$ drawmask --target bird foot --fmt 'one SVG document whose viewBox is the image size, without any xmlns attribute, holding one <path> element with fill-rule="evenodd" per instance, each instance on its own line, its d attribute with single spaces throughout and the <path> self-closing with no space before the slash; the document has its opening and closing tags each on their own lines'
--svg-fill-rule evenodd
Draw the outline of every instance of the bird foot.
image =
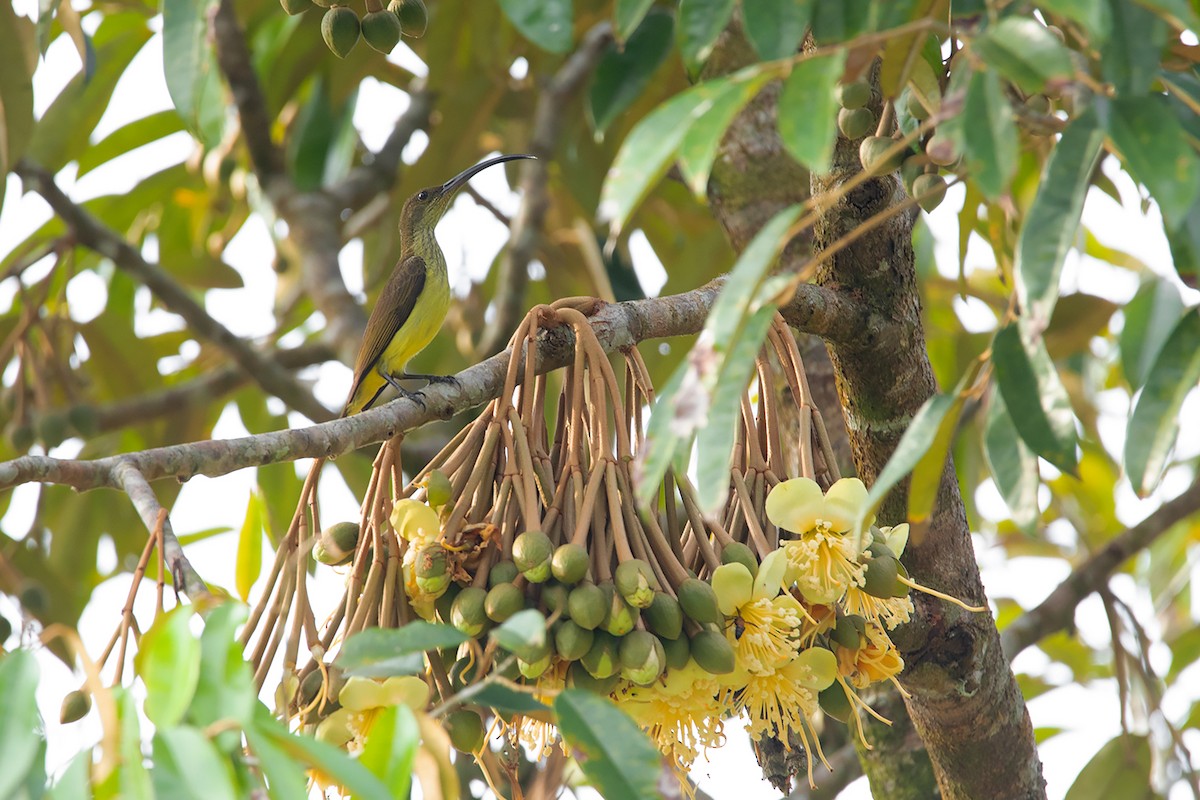
<svg viewBox="0 0 1200 800">
<path fill-rule="evenodd" d="M 397 377 L 401 379 L 416 379 L 425 380 L 431 384 L 448 384 L 457 387 L 461 387 L 460 381 L 455 376 L 449 375 L 411 374 L 404 373 Z"/>
<path fill-rule="evenodd" d="M 426 406 L 422 393 L 419 391 L 414 392 L 406 389 L 399 384 L 399 379 L 403 379 L 418 376 L 413 376 L 403 375 L 399 376 L 383 375 L 384 379 L 391 387 L 395 389 L 400 396 L 418 405 L 424 410 Z"/>
</svg>

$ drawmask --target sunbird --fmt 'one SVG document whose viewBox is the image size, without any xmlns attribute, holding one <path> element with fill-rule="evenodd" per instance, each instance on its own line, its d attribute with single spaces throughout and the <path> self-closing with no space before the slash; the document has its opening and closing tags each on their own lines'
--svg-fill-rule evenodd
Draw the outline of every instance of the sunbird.
<svg viewBox="0 0 1200 800">
<path fill-rule="evenodd" d="M 494 157 L 470 167 L 443 184 L 422 189 L 407 200 L 402 209 L 399 224 L 401 254 L 369 317 L 355 361 L 354 380 L 342 413 L 343 418 L 371 408 L 389 384 L 402 395 L 424 405 L 419 393 L 410 392 L 399 385 L 398 380 L 421 379 L 432 382 L 454 381 L 450 376 L 409 374 L 404 371 L 407 362 L 429 344 L 440 329 L 449 309 L 450 293 L 445 259 L 435 237 L 435 229 L 459 189 L 478 173 L 492 166 L 517 159 L 535 159 L 532 155 L 520 154 Z"/>
</svg>

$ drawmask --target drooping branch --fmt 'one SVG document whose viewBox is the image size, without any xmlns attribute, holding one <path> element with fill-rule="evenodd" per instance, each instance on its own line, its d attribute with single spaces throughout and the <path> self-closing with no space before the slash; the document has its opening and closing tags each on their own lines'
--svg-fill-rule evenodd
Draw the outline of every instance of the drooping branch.
<svg viewBox="0 0 1200 800">
<path fill-rule="evenodd" d="M 128 463 L 148 480 L 171 478 L 186 480 L 195 475 L 219 476 L 242 468 L 305 458 L 333 457 L 419 426 L 436 418 L 445 418 L 493 399 L 501 392 L 510 356 L 508 350 L 458 373 L 458 385 L 438 384 L 424 390 L 425 407 L 404 398 L 352 417 L 298 429 L 227 440 L 206 441 L 153 449 L 94 461 L 63 460 L 42 456 L 26 456 L 0 464 L 0 490 L 30 482 L 58 483 L 82 490 L 104 487 L 122 488 L 117 467 Z M 721 278 L 690 292 L 653 299 L 610 304 L 599 302 L 589 320 L 603 348 L 609 352 L 648 340 L 697 333 L 703 326 L 712 305 L 725 281 Z M 836 335 L 840 327 L 822 328 L 817 323 L 834 319 L 813 309 L 839 308 L 855 319 L 862 318 L 851 299 L 838 296 L 835 290 L 802 284 L 792 301 L 781 310 L 786 318 L 806 318 L 813 324 L 807 331 L 825 336 Z M 573 354 L 573 337 L 568 327 L 543 330 L 536 356 L 539 373 L 566 365 Z"/>
<path fill-rule="evenodd" d="M 549 170 L 564 118 L 563 109 L 578 92 L 605 52 L 613 37 L 612 25 L 606 21 L 593 26 L 583 38 L 579 46 L 542 90 L 535 110 L 528 152 L 538 159 L 523 162 L 520 184 L 521 204 L 511 223 L 509 244 L 499 264 L 494 302 L 495 314 L 486 327 L 476 350 L 482 356 L 491 355 L 501 348 L 523 312 L 529 276 L 528 270 L 540 237 L 549 203 L 547 188 Z"/>
<path fill-rule="evenodd" d="M 162 515 L 161 530 L 163 555 L 170 572 L 175 579 L 177 589 L 185 593 L 194 601 L 208 593 L 207 586 L 185 556 L 181 544 L 173 532 L 169 518 L 161 514 L 162 508 L 147 480 L 130 460 L 118 460 L 112 470 L 113 478 L 126 493 L 149 531 L 156 532 Z"/>
<path fill-rule="evenodd" d="M 1111 540 L 1107 545 L 1075 568 L 1069 576 L 1041 603 L 1013 621 L 1004 631 L 1001 638 L 1004 650 L 1009 659 L 1051 634 L 1070 627 L 1076 607 L 1089 595 L 1103 588 L 1114 571 L 1130 558 L 1146 548 L 1180 521 L 1200 511 L 1200 479 L 1197 479 L 1181 494 L 1165 503 L 1139 523 Z"/>
<path fill-rule="evenodd" d="M 282 400 L 288 405 L 316 421 L 330 420 L 334 415 L 314 398 L 311 392 L 296 380 L 288 370 L 266 357 L 250 343 L 239 337 L 215 319 L 159 265 L 146 260 L 136 248 L 73 201 L 59 188 L 49 172 L 27 161 L 21 161 L 14 170 L 27 186 L 40 194 L 71 230 L 77 242 L 112 260 L 115 265 L 145 285 L 166 308 L 183 318 L 191 331 L 222 350 L 266 391 Z"/>
</svg>

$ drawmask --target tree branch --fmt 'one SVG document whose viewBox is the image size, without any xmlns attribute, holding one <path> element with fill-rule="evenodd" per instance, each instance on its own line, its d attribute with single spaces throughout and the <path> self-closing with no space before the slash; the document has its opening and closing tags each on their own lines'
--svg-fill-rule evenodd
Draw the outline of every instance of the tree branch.
<svg viewBox="0 0 1200 800">
<path fill-rule="evenodd" d="M 412 429 L 436 418 L 445 418 L 493 399 L 501 393 L 510 356 L 507 350 L 456 375 L 459 384 L 434 384 L 424 390 L 425 407 L 403 398 L 357 415 L 308 427 L 227 440 L 214 440 L 159 448 L 92 461 L 63 460 L 42 456 L 26 456 L 0 464 L 0 491 L 27 482 L 61 483 L 82 491 L 100 487 L 121 488 L 117 470 L 123 463 L 137 469 L 149 481 L 173 477 L 182 481 L 196 475 L 219 476 L 243 468 L 309 457 L 333 457 Z M 609 304 L 598 301 L 590 322 L 606 352 L 630 347 L 641 341 L 697 333 L 702 328 L 725 279 L 721 278 L 690 292 L 658 298 Z M 543 330 L 536 355 L 539 374 L 567 365 L 573 356 L 574 338 L 567 327 Z M 814 321 L 825 317 L 811 311 L 811 307 L 830 307 L 836 291 L 803 284 L 785 310 Z M 858 316 L 853 301 L 841 297 L 837 301 Z M 825 335 L 824 329 L 810 328 L 808 332 Z"/>
<path fill-rule="evenodd" d="M 499 265 L 494 302 L 495 314 L 485 329 L 476 350 L 481 357 L 491 355 L 502 347 L 519 320 L 524 307 L 529 276 L 528 269 L 540 237 L 549 203 L 547 188 L 550 162 L 556 148 L 564 118 L 563 109 L 580 89 L 613 40 L 612 25 L 605 21 L 594 25 L 584 37 L 578 48 L 560 68 L 541 93 L 536 107 L 528 151 L 538 160 L 525 161 L 522 166 L 520 207 L 511 224 L 509 243 Z"/>
<path fill-rule="evenodd" d="M 232 0 L 221 0 L 212 14 L 211 29 L 214 41 L 218 66 L 228 82 L 238 114 L 239 123 L 257 176 L 268 196 L 273 196 L 281 189 L 276 185 L 287 180 L 281 150 L 271 138 L 272 120 L 246 42 L 243 30 L 236 17 Z"/>
<path fill-rule="evenodd" d="M 27 161 L 21 161 L 14 170 L 28 186 L 41 195 L 72 231 L 77 242 L 112 260 L 116 266 L 141 281 L 168 309 L 182 317 L 190 329 L 225 352 L 264 389 L 315 421 L 332 419 L 334 414 L 322 405 L 284 368 L 265 357 L 249 343 L 237 336 L 207 313 L 192 296 L 158 265 L 149 262 L 127 241 L 71 200 L 56 184 L 51 174 Z"/>
<path fill-rule="evenodd" d="M 1072 626 L 1076 606 L 1092 593 L 1104 587 L 1112 573 L 1131 557 L 1146 548 L 1180 521 L 1200 511 L 1200 479 L 1196 479 L 1182 494 L 1166 502 L 1137 525 L 1125 531 L 1081 564 L 1040 604 L 1014 620 L 1004 631 L 1001 638 L 1004 651 L 1010 660 L 1027 648 L 1053 633 Z"/>
<path fill-rule="evenodd" d="M 162 508 L 148 482 L 132 462 L 128 460 L 118 460 L 112 471 L 114 479 L 126 493 L 149 531 L 153 533 L 157 528 Z M 170 572 L 174 578 L 176 588 L 186 593 L 194 602 L 202 596 L 209 593 L 207 586 L 185 556 L 181 545 L 174 533 L 169 518 L 163 515 L 162 528 L 162 551 Z"/>
</svg>

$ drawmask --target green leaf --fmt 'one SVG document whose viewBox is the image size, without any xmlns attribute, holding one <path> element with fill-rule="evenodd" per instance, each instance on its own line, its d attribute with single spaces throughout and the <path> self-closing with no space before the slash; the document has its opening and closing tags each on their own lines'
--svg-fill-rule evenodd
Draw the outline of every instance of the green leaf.
<svg viewBox="0 0 1200 800">
<path fill-rule="evenodd" d="M 1182 30 L 1187 29 L 1195 29 L 1200 26 L 1200 19 L 1197 15 L 1196 10 L 1189 4 L 1188 0 L 1138 0 L 1139 3 L 1153 10 L 1161 17 L 1165 18 L 1174 27 Z"/>
<path fill-rule="evenodd" d="M 1037 458 L 1021 439 L 1009 414 L 999 391 L 992 389 L 984 429 L 983 450 L 992 476 L 1000 493 L 1009 509 L 1013 521 L 1024 531 L 1032 533 L 1039 517 L 1038 490 L 1040 483 Z"/>
<path fill-rule="evenodd" d="M 1191 309 L 1176 325 L 1153 362 L 1130 419 L 1125 446 L 1125 470 L 1138 496 L 1145 497 L 1156 487 L 1179 431 L 1179 412 L 1187 395 L 1200 381 L 1200 306 Z"/>
<path fill-rule="evenodd" d="M 393 796 L 385 785 L 364 766 L 341 749 L 306 736 L 291 734 L 260 705 L 252 727 L 268 738 L 291 758 L 304 762 L 321 771 L 348 790 L 358 800 L 393 800 Z"/>
<path fill-rule="evenodd" d="M 90 774 L 93 754 L 91 749 L 85 749 L 77 754 L 70 762 L 54 784 L 48 790 L 46 796 L 49 800 L 92 800 L 92 793 L 90 787 Z"/>
<path fill-rule="evenodd" d="M 910 3 L 897 0 L 886 3 L 879 3 L 872 0 L 816 0 L 812 24 L 813 37 L 819 45 L 823 45 L 846 41 L 868 31 L 875 29 L 881 14 L 888 13 L 888 9 L 899 8 L 899 13 L 906 16 Z"/>
<path fill-rule="evenodd" d="M 348 674 L 376 678 L 416 674 L 424 669 L 424 651 L 459 646 L 470 637 L 450 626 L 417 620 L 397 629 L 368 629 L 351 636 L 343 645 L 335 663 Z"/>
<path fill-rule="evenodd" d="M 790 56 L 797 52 L 813 11 L 813 0 L 742 0 L 743 24 L 745 32 L 761 59 L 770 61 Z"/>
<path fill-rule="evenodd" d="M 57 172 L 70 161 L 79 157 L 88 148 L 90 135 L 107 108 L 117 81 L 123 76 L 130 61 L 150 37 L 145 15 L 140 11 L 105 15 L 93 38 L 96 54 L 96 67 L 89 79 L 83 74 L 76 75 L 55 99 L 37 123 L 26 154 L 30 159 L 51 172 Z"/>
<path fill-rule="evenodd" d="M 830 55 L 802 60 L 795 64 L 790 75 L 785 82 L 779 102 L 779 134 L 788 152 L 802 164 L 818 174 L 829 170 L 837 134 L 837 117 L 839 106 L 836 97 L 836 89 L 845 67 L 846 51 L 839 50 Z"/>
<path fill-rule="evenodd" d="M 37 55 L 34 25 L 28 18 L 16 15 L 11 3 L 0 4 L 0 133 L 0 175 L 7 176 L 7 171 L 23 156 L 34 127 L 32 74 Z M 3 185 L 0 185 L 0 206 L 3 201 Z"/>
<path fill-rule="evenodd" d="M 735 117 L 758 93 L 770 76 L 755 67 L 750 67 L 736 74 L 733 80 L 723 83 L 715 94 L 709 98 L 706 104 L 707 108 L 693 123 L 684 136 L 678 150 L 678 164 L 687 184 L 698 199 L 706 199 L 708 180 L 718 149 L 726 130 Z"/>
<path fill-rule="evenodd" d="M 1074 475 L 1077 467 L 1075 422 L 1069 399 L 1042 340 L 1032 341 L 1016 321 L 999 330 L 993 339 L 992 358 L 998 385 L 1010 415 L 1021 437 L 1034 451 L 1064 472 Z"/>
<path fill-rule="evenodd" d="M 396 705 L 381 710 L 375 718 L 365 743 L 363 751 L 358 760 L 387 787 L 395 798 L 408 798 L 410 793 L 413 763 L 420 743 L 420 734 L 414 714 L 406 705 Z"/>
<path fill-rule="evenodd" d="M 976 183 L 988 198 L 995 199 L 1005 191 L 1016 169 L 1019 146 L 1018 136 L 1010 103 L 999 78 L 993 71 L 974 72 L 969 78 L 963 112 L 947 123 L 948 133 L 957 144 Z"/>
<path fill-rule="evenodd" d="M 0 797 L 11 797 L 34 767 L 39 748 L 41 721 L 37 708 L 36 691 L 40 671 L 35 656 L 27 650 L 17 649 L 0 658 Z"/>
<path fill-rule="evenodd" d="M 239 626 L 247 620 L 247 608 L 240 603 L 226 602 L 213 609 L 205 619 L 204 630 L 200 638 L 200 675 L 193 700 L 188 712 L 188 720 L 198 727 L 205 728 L 219 720 L 233 720 L 243 727 L 250 723 L 256 704 L 257 693 L 250 664 L 246 660 L 236 634 Z M 239 737 L 236 731 L 225 731 L 217 736 L 223 750 L 237 745 Z"/>
<path fill-rule="evenodd" d="M 858 522 L 860 526 L 873 514 L 890 490 L 900 482 L 910 472 L 932 447 L 944 420 L 952 414 L 956 416 L 961 403 L 954 395 L 936 394 L 925 401 L 912 419 L 888 461 L 870 488 L 867 505 L 863 509 Z"/>
<path fill-rule="evenodd" d="M 174 110 L 164 110 L 133 121 L 115 130 L 99 142 L 85 150 L 79 159 L 79 177 L 112 160 L 183 129 L 180 117 Z"/>
<path fill-rule="evenodd" d="M 236 800 L 237 796 L 230 762 L 199 729 L 188 726 L 158 728 L 153 738 L 153 757 L 154 767 L 151 773 L 157 797 L 168 797 L 183 800 Z"/>
<path fill-rule="evenodd" d="M 1172 282 L 1158 278 L 1152 278 L 1142 283 L 1134 297 L 1123 309 L 1125 321 L 1119 339 L 1122 369 L 1131 389 L 1136 390 L 1141 387 L 1161 349 L 1185 311 L 1185 306 L 1178 288 Z"/>
<path fill-rule="evenodd" d="M 909 486 L 907 519 L 914 529 L 924 529 L 933 510 L 941 484 L 948 455 L 956 434 L 964 402 L 960 385 L 952 395 L 953 401 L 939 422 L 927 449 L 913 467 Z"/>
<path fill-rule="evenodd" d="M 572 48 L 574 19 L 572 0 L 499 0 L 501 9 L 517 29 L 528 39 L 539 47 L 553 53 L 566 53 Z"/>
<path fill-rule="evenodd" d="M 1124 800 L 1152 800 L 1157 797 L 1152 784 L 1152 759 L 1150 742 L 1146 736 L 1122 735 L 1107 742 L 1083 768 L 1065 796 L 1065 800 L 1090 800 L 1103 797 Z"/>
<path fill-rule="evenodd" d="M 1017 243 L 1014 272 L 1018 297 L 1025 315 L 1044 324 L 1049 321 L 1058 295 L 1061 272 L 1068 253 L 1076 241 L 1083 207 L 1092 173 L 1102 149 L 1104 137 L 1094 113 L 1089 111 L 1069 124 L 1052 152 L 1032 206 L 1026 215 Z"/>
<path fill-rule="evenodd" d="M 244 600 L 248 600 L 255 581 L 260 577 L 262 562 L 263 511 L 262 499 L 257 492 L 251 491 L 244 520 L 238 538 L 235 562 L 235 585 L 239 596 Z"/>
<path fill-rule="evenodd" d="M 1089 43 L 1093 46 L 1100 46 L 1107 40 L 1112 28 L 1112 18 L 1108 3 L 1095 0 L 1042 0 L 1039 4 L 1043 9 L 1075 21 L 1081 24 L 1089 34 Z"/>
<path fill-rule="evenodd" d="M 535 699 L 531 693 L 517 691 L 499 683 L 488 681 L 480 691 L 472 695 L 471 702 L 501 712 L 523 714 L 541 713 L 550 711 L 549 707 Z"/>
<path fill-rule="evenodd" d="M 259 730 L 258 726 L 252 725 L 245 728 L 245 736 L 250 749 L 257 760 L 259 768 L 266 780 L 268 794 L 271 800 L 291 800 L 308 797 L 306 776 L 304 767 L 294 759 L 269 735 Z M 270 730 L 275 721 L 263 707 L 259 715 L 263 726 Z"/>
<path fill-rule="evenodd" d="M 1172 230 L 1182 223 L 1200 191 L 1200 164 L 1176 116 L 1163 97 L 1135 97 L 1114 99 L 1108 119 L 1108 132 L 1131 174 L 1145 185 L 1159 205 L 1167 227 Z"/>
<path fill-rule="evenodd" d="M 1030 17 L 1009 16 L 984 31 L 972 44 L 973 50 L 990 66 L 1002 76 L 1016 85 L 1026 95 L 1042 93 L 1048 81 L 1063 81 L 1071 79 L 1074 71 L 1069 51 L 1044 25 Z"/>
<path fill-rule="evenodd" d="M 167 87 L 176 110 L 190 131 L 208 148 L 220 142 L 224 126 L 225 112 L 219 73 L 208 33 L 209 20 L 217 4 L 217 0 L 162 0 L 163 58 Z"/>
<path fill-rule="evenodd" d="M 638 98 L 649 84 L 655 72 L 665 59 L 673 44 L 674 18 L 668 13 L 656 12 L 648 15 L 627 40 L 623 49 L 612 45 L 596 67 L 589 91 L 587 108 L 590 122 L 594 131 L 601 134 Z"/>
<path fill-rule="evenodd" d="M 1104 79 L 1115 86 L 1118 97 L 1129 97 L 1144 94 L 1157 76 L 1163 51 L 1170 33 L 1167 23 L 1140 3 L 1129 0 L 1106 0 L 1115 35 L 1109 37 L 1100 50 L 1099 62 Z"/>
<path fill-rule="evenodd" d="M 625 41 L 638 29 L 653 4 L 654 0 L 616 0 L 615 9 L 615 20 L 616 36 L 618 40 Z"/>
<path fill-rule="evenodd" d="M 1200 288 L 1200 197 L 1185 214 L 1183 222 L 1173 228 L 1167 227 L 1166 232 L 1171 253 L 1171 261 L 1176 273 L 1185 284 L 1192 288 Z"/>
<path fill-rule="evenodd" d="M 568 689 L 560 693 L 554 701 L 560 732 L 573 751 L 581 756 L 577 758 L 584 772 L 602 796 L 627 800 L 654 800 L 661 796 L 657 786 L 662 776 L 661 754 L 641 729 L 609 700 L 584 690 Z"/>
<path fill-rule="evenodd" d="M 109 782 L 114 791 L 111 795 L 124 800 L 153 800 L 154 796 L 152 780 L 145 765 L 139 728 L 138 705 L 129 691 L 122 689 L 112 689 L 113 696 L 116 703 L 119 733 L 118 766 L 110 775 Z M 148 697 L 144 708 L 148 715 L 149 703 Z M 98 790 L 97 796 L 105 793 Z"/>
<path fill-rule="evenodd" d="M 728 23 L 736 4 L 736 0 L 681 0 L 679 7 L 679 22 L 677 30 L 677 36 L 682 57 L 689 74 L 697 74 L 700 67 L 710 54 L 718 36 Z"/>
<path fill-rule="evenodd" d="M 536 609 L 525 609 L 515 614 L 489 633 L 500 647 L 513 652 L 526 648 L 541 648 L 546 640 L 546 620 L 543 614 Z"/>
<path fill-rule="evenodd" d="M 199 641 L 191 634 L 190 627 L 193 611 L 192 606 L 180 606 L 160 616 L 142 638 L 134 662 L 138 674 L 145 684 L 147 693 L 144 708 L 147 717 L 159 728 L 176 725 L 183 717 L 191 702 L 198 684 L 201 664 L 201 649 Z"/>
</svg>

